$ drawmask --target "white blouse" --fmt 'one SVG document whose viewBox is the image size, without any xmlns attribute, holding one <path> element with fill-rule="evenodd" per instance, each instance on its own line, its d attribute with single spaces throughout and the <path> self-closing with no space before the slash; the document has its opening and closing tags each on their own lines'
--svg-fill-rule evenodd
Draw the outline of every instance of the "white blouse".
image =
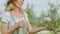
<svg viewBox="0 0 60 34">
<path fill-rule="evenodd" d="M 24 12 L 23 17 L 20 19 L 19 19 L 14 16 L 13 15 L 14 21 L 12 18 L 10 13 L 9 12 L 5 12 L 3 15 L 2 20 L 3 22 L 8 23 L 9 23 L 9 28 L 10 28 L 14 25 L 16 24 L 14 23 L 17 23 L 21 21 L 21 20 L 28 21 L 28 16 L 26 12 Z"/>
</svg>

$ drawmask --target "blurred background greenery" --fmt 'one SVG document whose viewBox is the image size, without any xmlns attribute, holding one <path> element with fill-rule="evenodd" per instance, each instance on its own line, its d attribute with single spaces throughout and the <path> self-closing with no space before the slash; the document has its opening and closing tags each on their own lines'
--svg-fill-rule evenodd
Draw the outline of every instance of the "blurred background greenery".
<svg viewBox="0 0 60 34">
<path fill-rule="evenodd" d="M 57 7 L 60 7 L 60 4 L 57 5 L 59 6 L 55 6 L 54 3 L 48 3 L 50 6 L 49 10 L 47 15 L 45 15 L 44 11 L 41 12 L 41 16 L 37 18 L 33 13 L 32 8 L 28 8 L 29 4 L 27 7 L 26 11 L 28 14 L 29 20 L 33 27 L 36 28 L 42 26 L 42 27 L 45 26 L 46 28 L 46 26 L 50 28 L 53 28 L 54 30 L 54 34 L 57 34 L 60 30 L 60 18 L 58 14 L 58 10 L 59 8 Z M 34 16 L 33 17 L 33 15 L 34 15 Z M 44 18 L 45 18 L 45 19 L 44 20 Z"/>
</svg>

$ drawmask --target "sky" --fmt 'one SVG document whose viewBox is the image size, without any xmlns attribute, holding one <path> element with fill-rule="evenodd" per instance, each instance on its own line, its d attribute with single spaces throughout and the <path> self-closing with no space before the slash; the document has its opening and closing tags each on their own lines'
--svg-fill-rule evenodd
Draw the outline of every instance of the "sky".
<svg viewBox="0 0 60 34">
<path fill-rule="evenodd" d="M 38 18 L 40 16 L 42 11 L 46 12 L 44 13 L 47 14 L 47 12 L 49 9 L 49 7 L 48 2 L 53 3 L 57 6 L 57 4 L 60 4 L 60 0 L 57 0 L 57 3 L 56 0 L 33 0 L 33 8 L 34 13 Z M 58 11 L 60 15 L 60 8 Z M 31 1 L 32 1 L 32 0 L 31 0 Z"/>
<path fill-rule="evenodd" d="M 47 11 L 49 10 L 49 7 L 48 2 L 52 2 L 50 3 L 54 2 L 55 4 L 55 5 L 60 4 L 60 0 L 57 0 L 57 3 L 56 2 L 56 0 L 25 0 L 23 5 L 22 8 L 25 9 L 26 9 L 27 4 L 28 2 L 30 6 L 33 5 L 33 8 L 32 6 L 34 14 L 38 17 L 40 16 L 42 11 L 44 11 L 47 15 Z M 3 0 L 5 1 L 1 0 L 0 1 L 0 7 L 2 11 L 3 11 L 5 7 L 5 3 L 6 4 L 8 0 Z M 59 8 L 58 13 L 60 13 L 60 9 Z"/>
</svg>

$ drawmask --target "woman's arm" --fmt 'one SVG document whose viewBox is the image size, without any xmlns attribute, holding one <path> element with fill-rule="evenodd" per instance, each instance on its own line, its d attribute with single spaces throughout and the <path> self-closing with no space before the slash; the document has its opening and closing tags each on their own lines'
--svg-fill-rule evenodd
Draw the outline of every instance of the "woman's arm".
<svg viewBox="0 0 60 34">
<path fill-rule="evenodd" d="M 28 21 L 28 26 L 27 24 L 28 28 L 27 29 L 30 34 L 34 34 L 35 33 L 43 30 L 47 30 L 47 28 L 43 27 L 41 27 L 37 29 L 33 29 L 30 23 Z"/>
<path fill-rule="evenodd" d="M 19 27 L 19 23 L 15 24 L 12 28 L 8 29 L 8 23 L 4 23 L 3 21 L 2 26 L 2 34 L 10 34 Z"/>
</svg>

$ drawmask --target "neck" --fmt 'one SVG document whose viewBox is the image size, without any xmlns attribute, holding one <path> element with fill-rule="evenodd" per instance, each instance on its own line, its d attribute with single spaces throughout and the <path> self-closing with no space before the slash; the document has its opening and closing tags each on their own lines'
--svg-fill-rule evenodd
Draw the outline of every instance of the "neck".
<svg viewBox="0 0 60 34">
<path fill-rule="evenodd" d="M 15 7 L 14 7 L 12 11 L 10 12 L 13 13 L 19 13 L 19 9 Z"/>
</svg>

